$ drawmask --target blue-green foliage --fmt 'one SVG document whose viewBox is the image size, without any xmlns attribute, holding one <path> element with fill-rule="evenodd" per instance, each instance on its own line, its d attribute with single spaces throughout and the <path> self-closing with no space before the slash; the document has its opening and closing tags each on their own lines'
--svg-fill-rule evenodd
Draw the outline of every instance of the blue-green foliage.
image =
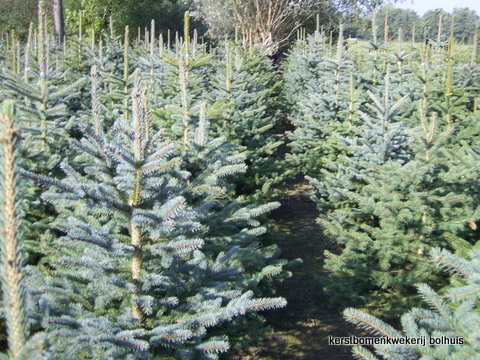
<svg viewBox="0 0 480 360">
<path fill-rule="evenodd" d="M 76 112 L 83 107 L 82 103 L 84 99 L 82 92 L 87 82 L 85 76 L 72 75 L 63 63 L 64 55 L 60 48 L 54 47 L 53 42 L 41 32 L 39 27 L 34 47 L 31 33 L 27 44 L 18 44 L 18 62 L 22 64 L 23 68 L 2 67 L 0 71 L 0 98 L 6 98 L 15 99 L 17 111 L 17 124 L 22 130 L 21 142 L 18 151 L 19 166 L 44 175 L 55 175 L 62 157 L 70 156 L 68 146 L 65 141 L 59 141 L 75 132 L 75 120 L 77 116 Z M 55 215 L 53 209 L 47 204 L 41 202 L 39 198 L 41 191 L 39 187 L 21 182 L 19 191 L 22 195 L 22 216 L 24 223 L 24 243 L 29 250 L 28 262 L 37 262 L 40 251 L 39 246 L 39 238 L 51 238 L 53 230 L 51 226 Z"/>
<path fill-rule="evenodd" d="M 353 91 L 354 75 L 353 65 L 349 59 L 345 57 L 345 49 L 341 35 L 338 43 L 336 51 L 332 52 L 325 43 L 325 38 L 320 32 L 316 32 L 304 41 L 299 41 L 293 50 L 285 67 L 285 80 L 284 95 L 286 104 L 290 109 L 290 120 L 295 129 L 289 134 L 290 144 L 292 151 L 287 157 L 288 162 L 307 175 L 317 176 L 328 160 L 335 161 L 337 156 L 343 153 L 343 146 L 338 137 L 351 132 L 352 120 L 350 114 L 356 106 L 356 95 Z"/>
<path fill-rule="evenodd" d="M 330 273 L 324 280 L 325 290 L 332 295 L 331 300 L 343 303 L 350 302 L 367 306 L 378 314 L 390 316 L 416 302 L 413 284 L 425 281 L 442 281 L 428 262 L 423 261 L 424 253 L 437 246 L 449 246 L 449 238 L 460 236 L 472 242 L 479 217 L 478 181 L 472 179 L 476 174 L 468 164 L 472 159 L 469 150 L 461 150 L 460 140 L 473 149 L 479 144 L 474 135 L 478 130 L 474 99 L 477 89 L 467 86 L 461 71 L 464 67 L 444 50 L 435 49 L 437 57 L 420 52 L 391 51 L 385 46 L 372 46 L 358 55 L 348 49 L 344 51 L 354 60 L 351 66 L 359 72 L 353 80 L 341 77 L 344 86 L 350 82 L 349 96 L 339 98 L 346 100 L 347 110 L 335 109 L 330 113 L 321 107 L 317 107 L 317 120 L 308 122 L 309 116 L 299 116 L 294 134 L 300 135 L 292 142 L 292 149 L 297 144 L 314 146 L 318 168 L 314 169 L 308 165 L 308 157 L 301 160 L 307 180 L 315 187 L 317 194 L 313 197 L 320 211 L 319 220 L 329 238 L 340 246 L 334 251 L 326 251 L 325 267 Z M 333 74 L 311 59 L 319 73 L 318 78 L 330 80 Z M 337 128 L 331 132 L 319 119 L 327 113 Z M 338 145 L 332 152 L 324 152 L 329 139 L 335 139 Z M 333 51 L 323 42 L 315 48 L 327 54 Z M 316 103 L 305 89 L 304 97 L 311 106 Z M 343 123 L 349 125 L 348 131 L 342 131 L 338 126 Z M 290 69 L 291 73 L 305 71 L 310 68 L 305 64 L 303 70 Z M 311 132 L 310 123 L 317 125 L 318 133 Z M 296 51 L 291 61 L 300 58 L 301 51 Z M 464 178 L 459 178 L 458 173 L 465 173 Z M 453 153 L 461 155 L 454 160 Z M 313 37 L 308 43 L 314 45 Z"/>
<path fill-rule="evenodd" d="M 459 257 L 446 250 L 437 248 L 432 249 L 431 254 L 432 262 L 442 269 L 449 272 L 454 277 L 459 277 L 460 284 L 453 287 L 449 287 L 443 296 L 424 283 L 417 286 L 418 292 L 429 308 L 413 308 L 401 318 L 402 328 L 401 332 L 373 316 L 355 309 L 346 309 L 344 315 L 348 321 L 376 335 L 393 339 L 405 337 L 412 339 L 423 337 L 426 343 L 426 347 L 421 344 L 411 345 L 374 345 L 375 354 L 366 348 L 357 346 L 353 348 L 353 354 L 357 359 L 370 360 L 384 359 L 389 360 L 433 359 L 444 360 L 476 360 L 480 351 L 479 332 L 479 326 L 480 316 L 478 310 L 480 299 L 480 287 L 478 281 L 480 270 L 480 255 L 476 246 L 470 253 L 468 258 Z M 442 344 L 430 344 L 430 339 L 443 337 Z M 447 339 L 451 344 L 445 344 Z"/>
<path fill-rule="evenodd" d="M 1 161 L 0 174 L 0 202 L 2 210 L 0 214 L 0 225 L 2 229 L 0 233 L 0 246 L 1 250 L 0 263 L 0 276 L 2 292 L 2 320 L 5 320 L 5 332 L 8 345 L 8 355 L 0 354 L 1 359 L 14 359 L 37 360 L 48 359 L 48 352 L 44 352 L 45 333 L 30 334 L 32 319 L 34 314 L 31 299 L 31 293 L 25 269 L 25 248 L 22 237 L 22 228 L 19 205 L 20 198 L 17 174 L 18 167 L 19 130 L 16 117 L 14 100 L 5 100 L 0 106 L 0 134 L 1 144 L 0 157 Z"/>
<path fill-rule="evenodd" d="M 221 137 L 236 146 L 232 151 L 238 154 L 245 154 L 248 167 L 246 174 L 237 179 L 232 179 L 236 186 L 237 192 L 257 199 L 270 193 L 272 185 L 280 183 L 282 176 L 277 153 L 282 143 L 277 134 L 279 122 L 275 107 L 275 93 L 278 87 L 277 75 L 270 61 L 259 49 L 249 52 L 230 44 L 226 45 L 226 50 L 214 50 L 208 53 L 206 47 L 195 42 L 187 44 L 178 42 L 173 49 L 162 48 L 161 53 L 154 52 L 139 58 L 142 74 L 146 81 L 151 100 L 150 109 L 153 115 L 154 123 L 167 128 L 171 136 L 181 139 L 187 144 L 193 136 L 193 128 L 198 124 L 202 103 L 207 104 L 211 132 L 217 137 Z"/>
<path fill-rule="evenodd" d="M 341 139 L 346 146 L 347 156 L 339 157 L 336 163 L 330 161 L 328 169 L 323 169 L 320 179 L 307 178 L 319 193 L 315 199 L 322 212 L 319 221 L 325 228 L 328 235 L 345 247 L 340 255 L 327 252 L 326 266 L 332 273 L 331 281 L 327 281 L 329 291 L 334 291 L 336 299 L 367 300 L 366 290 L 374 293 L 378 290 L 406 286 L 418 280 L 415 276 L 410 280 L 405 278 L 400 268 L 409 262 L 406 257 L 394 244 L 413 246 L 412 237 L 418 229 L 414 229 L 404 232 L 401 217 L 405 215 L 406 207 L 416 208 L 418 201 L 411 197 L 412 204 L 402 203 L 400 199 L 425 181 L 424 175 L 415 176 L 417 168 L 401 169 L 407 173 L 390 176 L 411 157 L 410 143 L 412 138 L 405 124 L 398 120 L 398 113 L 406 106 L 407 98 L 395 99 L 389 90 L 388 79 L 384 90 L 379 85 L 378 90 L 382 92 L 383 97 L 370 93 L 370 101 L 363 109 L 358 111 L 360 126 L 356 127 L 352 137 Z M 395 194 L 395 199 L 390 198 L 394 189 L 404 195 Z M 399 240 L 399 234 L 404 234 L 405 242 Z M 392 200 L 396 202 L 395 206 L 389 205 Z M 395 280 L 395 273 L 402 280 Z M 414 219 L 405 220 L 408 225 Z M 408 184 L 405 179 L 413 180 Z"/>
<path fill-rule="evenodd" d="M 326 212 L 320 215 L 320 220 L 330 236 L 344 246 L 341 254 L 327 253 L 326 267 L 332 272 L 330 281 L 325 281 L 330 291 L 334 290 L 338 300 L 349 298 L 377 309 L 381 303 L 383 314 L 390 315 L 416 301 L 412 289 L 414 284 L 428 280 L 434 281 L 438 279 L 429 263 L 422 260 L 426 251 L 434 246 L 448 246 L 448 238 L 445 234 L 461 235 L 470 240 L 473 235 L 472 231 L 479 216 L 478 199 L 473 190 L 471 198 L 466 190 L 465 183 L 469 181 L 471 187 L 478 187 L 478 180 L 459 178 L 452 173 L 462 167 L 467 174 L 472 173 L 458 161 L 448 166 L 443 153 L 447 148 L 447 140 L 452 131 L 449 126 L 442 126 L 434 113 L 429 119 L 420 111 L 417 115 L 422 126 L 410 133 L 410 145 L 406 154 L 416 154 L 409 159 L 404 157 L 401 150 L 392 148 L 392 154 L 398 154 L 402 156 L 384 157 L 382 151 L 372 151 L 359 162 L 353 160 L 362 153 L 360 148 L 356 148 L 356 154 L 349 158 L 347 164 L 355 164 L 351 168 L 338 166 L 336 171 L 326 174 L 324 182 L 311 180 L 319 191 L 318 203 Z M 367 142 L 371 150 L 374 144 Z M 404 141 L 401 146 L 409 143 Z"/>
<path fill-rule="evenodd" d="M 228 351 L 228 327 L 217 335 L 209 329 L 249 312 L 285 306 L 283 298 L 254 298 L 252 289 L 268 271 L 257 265 L 258 275 L 244 274 L 244 258 L 250 255 L 251 238 L 262 230 L 255 218 L 269 210 L 272 206 L 236 209 L 226 218 L 221 211 L 222 202 L 215 202 L 215 195 L 223 190 L 220 178 L 245 169 L 240 158 L 233 157 L 213 162 L 208 177 L 204 172 L 194 177 L 186 168 L 188 156 L 178 157 L 175 152 L 175 143 L 167 140 L 163 132 L 152 129 L 140 88 L 135 88 L 132 97 L 132 121 L 117 120 L 110 134 L 103 133 L 100 114 L 94 109 L 91 123 L 82 125 L 84 136 L 81 141 L 71 140 L 71 144 L 79 150 L 79 160 L 85 165 L 77 171 L 66 163 L 61 164 L 66 179 L 60 180 L 26 172 L 23 174 L 51 188 L 42 197 L 54 203 L 59 212 L 58 227 L 65 233 L 51 250 L 56 260 L 50 276 L 43 276 L 37 272 L 32 273 L 38 298 L 37 305 L 43 315 L 41 323 L 52 337 L 52 349 L 59 359 L 67 354 L 80 358 L 86 356 L 116 358 L 150 358 L 156 355 L 174 354 L 178 358 L 216 358 L 218 353 Z M 223 215 L 225 225 L 235 224 L 236 232 L 208 236 L 208 223 Z M 200 133 L 205 129 L 197 131 L 198 146 L 206 145 Z"/>
<path fill-rule="evenodd" d="M 264 197 L 270 194 L 272 186 L 279 183 L 288 173 L 282 173 L 281 160 L 279 148 L 283 143 L 278 134 L 280 122 L 279 115 L 276 111 L 275 94 L 278 88 L 278 81 L 276 72 L 271 62 L 260 49 L 245 50 L 225 42 L 225 49 L 217 54 L 215 70 L 211 76 L 210 83 L 205 96 L 207 100 L 211 105 L 210 109 L 211 127 L 214 134 L 225 138 L 230 142 L 238 146 L 236 151 L 245 153 L 248 165 L 246 174 L 234 180 L 237 187 L 237 192 L 247 195 L 257 195 L 253 198 Z"/>
<path fill-rule="evenodd" d="M 206 46 L 198 44 L 186 44 L 178 42 L 172 49 L 164 48 L 160 54 L 154 53 L 147 57 L 145 56 L 138 58 L 142 71 L 142 75 L 147 81 L 147 88 L 150 93 L 151 107 L 154 123 L 165 128 L 172 137 L 182 139 L 184 143 L 188 142 L 193 135 L 192 130 L 199 122 L 201 104 L 205 101 L 204 91 L 208 86 L 208 74 L 216 69 L 211 65 L 212 55 L 206 52 Z"/>
</svg>

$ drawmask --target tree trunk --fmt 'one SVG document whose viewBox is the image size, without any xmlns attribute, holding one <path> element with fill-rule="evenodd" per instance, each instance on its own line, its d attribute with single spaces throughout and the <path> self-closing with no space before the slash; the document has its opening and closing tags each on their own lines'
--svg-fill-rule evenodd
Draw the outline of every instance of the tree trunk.
<svg viewBox="0 0 480 360">
<path fill-rule="evenodd" d="M 55 37 L 57 44 L 62 44 L 64 40 L 65 31 L 64 18 L 63 5 L 63 1 L 61 0 L 54 0 L 53 13 L 54 11 L 55 33 Z"/>
</svg>

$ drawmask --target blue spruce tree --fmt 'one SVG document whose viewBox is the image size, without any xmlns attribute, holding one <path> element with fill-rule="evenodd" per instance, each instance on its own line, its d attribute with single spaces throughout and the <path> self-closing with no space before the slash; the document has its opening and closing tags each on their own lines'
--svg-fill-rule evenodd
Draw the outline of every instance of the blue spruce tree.
<svg viewBox="0 0 480 360">
<path fill-rule="evenodd" d="M 228 221 L 249 224 L 251 229 L 239 229 L 234 242 L 225 235 L 223 244 L 205 236 L 208 229 L 202 220 L 214 205 L 212 201 L 200 201 L 202 196 L 192 199 L 194 193 L 201 194 L 201 189 L 214 199 L 215 186 L 219 178 L 243 169 L 234 158 L 227 164 L 217 162 L 215 171 L 198 182 L 186 168 L 186 158 L 175 156 L 176 145 L 166 139 L 162 131 L 153 130 L 143 97 L 145 92 L 135 86 L 132 96 L 131 121 L 117 120 L 110 134 L 104 133 L 100 114 L 93 108 L 93 121 L 82 126 L 85 135 L 80 141 L 72 140 L 72 144 L 83 154 L 78 157 L 85 165 L 79 172 L 66 163 L 61 164 L 67 178 L 59 180 L 27 172 L 23 174 L 50 188 L 42 197 L 54 203 L 59 212 L 58 227 L 65 233 L 51 250 L 56 260 L 52 265 L 51 276 L 43 276 L 35 271 L 32 275 L 36 285 L 38 311 L 43 314 L 42 325 L 53 339 L 51 347 L 57 359 L 68 355 L 77 358 L 148 358 L 171 355 L 181 359 L 200 358 L 217 358 L 217 354 L 227 351 L 230 346 L 224 332 L 214 328 L 249 312 L 285 306 L 283 298 L 254 298 L 251 281 L 243 277 L 246 251 L 240 245 L 257 232 L 254 218 L 267 210 L 262 208 L 240 209 L 231 214 Z"/>
<path fill-rule="evenodd" d="M 224 50 L 216 57 L 217 63 L 216 70 L 211 76 L 209 87 L 205 96 L 210 105 L 210 115 L 212 132 L 217 136 L 224 137 L 227 141 L 237 145 L 236 151 L 245 153 L 248 165 L 246 175 L 235 180 L 237 192 L 248 196 L 255 195 L 254 198 L 264 197 L 271 193 L 272 184 L 278 184 L 286 174 L 281 173 L 285 170 L 280 168 L 279 147 L 284 143 L 279 137 L 279 115 L 276 111 L 275 94 L 278 88 L 277 75 L 270 60 L 258 49 L 253 49 L 249 51 L 233 46 L 226 41 Z"/>
</svg>

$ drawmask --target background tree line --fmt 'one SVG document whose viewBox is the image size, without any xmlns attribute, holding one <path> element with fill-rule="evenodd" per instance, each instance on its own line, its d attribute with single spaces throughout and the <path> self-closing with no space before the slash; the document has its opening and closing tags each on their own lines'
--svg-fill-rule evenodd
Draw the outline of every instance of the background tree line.
<svg viewBox="0 0 480 360">
<path fill-rule="evenodd" d="M 450 14 L 441 9 L 431 10 L 420 16 L 413 10 L 396 8 L 394 4 L 379 0 L 355 0 L 329 1 L 310 0 L 280 1 L 230 0 L 226 1 L 212 0 L 50 0 L 46 2 L 47 13 L 51 14 L 55 9 L 54 4 L 62 4 L 66 35 L 78 33 L 81 27 L 86 34 L 93 30 L 98 34 L 111 30 L 121 33 L 127 24 L 132 29 L 142 29 L 150 27 L 150 21 L 154 19 L 157 33 L 165 33 L 169 30 L 173 32 L 182 30 L 184 11 L 191 11 L 195 20 L 194 27 L 211 38 L 237 37 L 245 43 L 250 42 L 262 45 L 271 55 L 292 39 L 296 29 L 300 26 L 316 27 L 316 14 L 324 31 L 337 31 L 339 23 L 344 22 L 346 35 L 370 40 L 372 36 L 372 13 L 374 13 L 377 35 L 385 40 L 401 37 L 406 40 L 424 41 L 437 38 L 439 20 L 442 19 L 442 36 L 446 39 L 450 30 L 450 23 L 454 20 L 454 36 L 457 41 L 471 42 L 480 19 L 476 11 L 466 8 L 457 8 Z M 38 0 L 27 0 L 19 2 L 15 0 L 0 0 L 0 33 L 5 33 L 15 28 L 19 36 L 25 37 L 28 31 L 28 25 L 37 18 Z M 53 16 L 49 16 L 50 25 L 53 29 Z M 270 13 L 274 16 L 263 16 Z"/>
<path fill-rule="evenodd" d="M 346 35 L 369 40 L 372 38 L 372 13 L 374 13 L 377 35 L 385 40 L 401 37 L 406 40 L 424 41 L 430 39 L 437 39 L 439 22 L 443 24 L 441 31 L 443 40 L 449 36 L 451 20 L 455 23 L 453 30 L 456 41 L 471 42 L 480 19 L 476 11 L 466 8 L 455 8 L 451 14 L 441 9 L 431 10 L 420 16 L 413 10 L 396 8 L 394 4 L 378 0 L 358 1 L 360 0 L 324 1 L 315 0 L 277 1 L 231 0 L 225 1 L 209 0 L 48 0 L 47 11 L 51 13 L 55 8 L 53 3 L 63 3 L 63 10 L 67 34 L 78 33 L 81 27 L 85 33 L 94 30 L 97 34 L 111 30 L 121 33 L 127 24 L 131 29 L 143 29 L 150 26 L 150 21 L 154 18 L 157 33 L 181 30 L 184 11 L 190 10 L 196 20 L 194 27 L 211 38 L 238 37 L 245 43 L 251 42 L 262 45 L 268 53 L 273 54 L 292 39 L 292 35 L 299 26 L 304 25 L 308 27 L 316 26 L 315 15 L 318 15 L 320 25 L 327 31 L 337 31 L 339 23 L 344 22 Z M 38 0 L 27 0 L 20 2 L 13 0 L 0 0 L 0 34 L 15 29 L 23 29 L 24 33 L 17 34 L 26 37 L 29 23 L 37 17 Z M 262 16 L 271 12 L 274 16 Z"/>
<path fill-rule="evenodd" d="M 398 39 L 399 35 L 405 40 L 412 40 L 413 36 L 415 41 L 420 42 L 431 39 L 437 40 L 440 25 L 441 40 L 445 41 L 449 36 L 452 22 L 453 20 L 453 34 L 456 41 L 472 43 L 476 29 L 478 30 L 480 18 L 475 10 L 467 8 L 455 8 L 450 14 L 442 9 L 429 10 L 422 16 L 410 9 L 396 8 L 394 4 L 388 4 L 378 9 L 375 15 L 375 23 L 377 35 L 380 39 L 387 40 Z M 353 37 L 371 40 L 372 36 L 372 17 L 363 17 L 358 15 L 354 15 L 346 19 L 346 33 Z"/>
<path fill-rule="evenodd" d="M 123 31 L 124 26 L 128 25 L 133 28 L 147 26 L 153 18 L 157 21 L 158 30 L 169 29 L 175 30 L 182 26 L 183 14 L 187 9 L 186 3 L 181 0 L 84 0 L 77 1 L 73 0 L 63 0 L 64 15 L 66 24 L 66 31 L 71 34 L 79 31 L 80 25 L 86 31 L 94 30 L 98 32 L 107 31 L 112 26 L 114 30 Z M 23 31 L 20 35 L 27 35 L 29 22 L 37 20 L 38 0 L 26 0 L 21 2 L 14 0 L 0 0 L 0 33 L 12 30 Z M 47 13 L 52 13 L 54 0 L 46 1 Z"/>
</svg>

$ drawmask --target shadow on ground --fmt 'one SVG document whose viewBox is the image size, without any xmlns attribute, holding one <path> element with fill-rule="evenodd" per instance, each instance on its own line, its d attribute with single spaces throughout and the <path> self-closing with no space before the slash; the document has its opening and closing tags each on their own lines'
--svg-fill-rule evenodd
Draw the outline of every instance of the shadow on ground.
<svg viewBox="0 0 480 360">
<path fill-rule="evenodd" d="M 268 333 L 264 340 L 253 346 L 246 352 L 232 356 L 233 360 L 280 360 L 284 359 L 329 360 L 353 360 L 349 348 L 328 345 L 328 336 L 347 336 L 352 333 L 352 328 L 341 316 L 342 307 L 332 307 L 326 300 L 326 296 L 322 290 L 322 284 L 319 278 L 323 272 L 324 251 L 332 246 L 323 236 L 321 227 L 316 223 L 317 211 L 314 203 L 309 197 L 313 190 L 308 184 L 295 184 L 285 191 L 281 200 L 283 206 L 272 215 L 276 223 L 274 231 L 270 233 L 272 242 L 278 244 L 281 249 L 284 258 L 291 259 L 301 258 L 304 262 L 293 270 L 293 277 L 278 286 L 278 291 L 276 295 L 285 297 L 288 301 L 287 309 L 269 312 L 266 316 L 268 323 L 275 329 Z"/>
</svg>

